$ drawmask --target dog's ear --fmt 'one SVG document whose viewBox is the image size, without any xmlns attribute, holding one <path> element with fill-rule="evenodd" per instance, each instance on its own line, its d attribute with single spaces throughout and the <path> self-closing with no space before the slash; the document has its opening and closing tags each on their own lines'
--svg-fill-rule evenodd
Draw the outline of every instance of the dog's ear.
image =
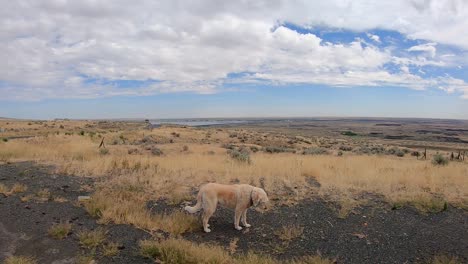
<svg viewBox="0 0 468 264">
<path fill-rule="evenodd" d="M 252 198 L 253 206 L 258 206 L 258 205 L 260 202 L 260 193 L 258 189 L 259 188 L 254 188 L 251 195 L 252 195 L 251 200 Z"/>
</svg>

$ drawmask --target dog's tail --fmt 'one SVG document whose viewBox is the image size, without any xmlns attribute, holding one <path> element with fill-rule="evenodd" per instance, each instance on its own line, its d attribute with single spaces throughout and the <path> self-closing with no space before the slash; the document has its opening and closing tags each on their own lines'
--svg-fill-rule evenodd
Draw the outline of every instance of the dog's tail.
<svg viewBox="0 0 468 264">
<path fill-rule="evenodd" d="M 198 212 L 202 209 L 202 194 L 200 191 L 197 196 L 197 202 L 194 207 L 188 206 L 187 205 L 184 209 L 188 212 L 192 214 Z"/>
</svg>

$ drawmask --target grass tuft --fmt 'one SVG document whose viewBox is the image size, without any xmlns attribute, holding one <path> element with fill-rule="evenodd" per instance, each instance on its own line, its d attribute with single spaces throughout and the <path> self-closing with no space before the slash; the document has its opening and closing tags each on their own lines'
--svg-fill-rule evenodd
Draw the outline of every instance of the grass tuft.
<svg viewBox="0 0 468 264">
<path fill-rule="evenodd" d="M 459 261 L 458 258 L 454 257 L 447 256 L 443 255 L 445 256 L 438 256 L 434 257 L 433 262 L 432 260 L 431 264 L 459 264 L 463 263 Z"/>
<path fill-rule="evenodd" d="M 146 240 L 140 241 L 140 254 L 145 257 L 153 259 L 161 263 L 173 264 L 184 263 L 218 263 L 241 264 L 278 264 L 282 263 L 299 264 L 332 264 L 334 261 L 317 256 L 304 257 L 300 259 L 289 262 L 281 262 L 271 257 L 255 254 L 252 251 L 244 255 L 236 256 L 229 255 L 222 247 L 216 245 L 198 244 L 186 240 L 170 238 L 171 239 L 160 241 Z"/>
<path fill-rule="evenodd" d="M 63 239 L 69 235 L 71 231 L 72 227 L 73 226 L 69 223 L 61 223 L 57 224 L 54 224 L 48 231 L 49 235 L 54 238 L 59 240 Z"/>
<path fill-rule="evenodd" d="M 15 183 L 12 187 L 10 191 L 10 193 L 21 193 L 26 191 L 27 190 L 27 186 L 23 185 L 25 184 Z"/>
<path fill-rule="evenodd" d="M 41 190 L 37 192 L 37 196 L 39 199 L 39 200 L 43 201 L 47 201 L 51 199 L 51 194 L 49 190 L 47 189 L 41 189 Z"/>
<path fill-rule="evenodd" d="M 7 195 L 9 194 L 9 189 L 4 184 L 0 184 L 0 194 Z"/>
<path fill-rule="evenodd" d="M 5 185 L 4 184 L 0 184 L 0 194 L 3 194 L 7 196 L 12 194 L 25 192 L 27 190 L 27 186 L 23 185 L 25 184 L 15 183 L 10 189 Z"/>
<path fill-rule="evenodd" d="M 200 244 L 200 245 L 181 239 L 169 239 L 161 242 L 157 241 L 145 240 L 140 242 L 140 252 L 142 256 L 154 259 L 158 259 L 163 263 L 171 264 L 186 263 L 231 263 L 231 258 L 221 246 L 211 246 Z"/>
<path fill-rule="evenodd" d="M 80 245 L 85 248 L 92 249 L 97 247 L 102 244 L 105 240 L 107 231 L 104 230 L 100 228 L 90 231 L 83 230 L 78 232 L 78 237 Z"/>
<path fill-rule="evenodd" d="M 117 255 L 119 252 L 119 250 L 120 244 L 113 242 L 106 244 L 103 245 L 103 249 L 102 251 L 104 256 L 108 256 L 109 257 Z"/>
<path fill-rule="evenodd" d="M 11 256 L 7 258 L 6 258 L 4 263 L 7 264 L 36 264 L 37 262 L 34 258 L 25 256 Z"/>
</svg>

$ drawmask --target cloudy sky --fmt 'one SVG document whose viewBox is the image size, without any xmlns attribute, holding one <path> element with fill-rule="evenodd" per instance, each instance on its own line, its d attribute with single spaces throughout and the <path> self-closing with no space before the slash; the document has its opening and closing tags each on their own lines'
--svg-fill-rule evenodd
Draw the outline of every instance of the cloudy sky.
<svg viewBox="0 0 468 264">
<path fill-rule="evenodd" d="M 468 118 L 468 0 L 397 0 L 389 1 L 355 0 L 304 1 L 288 0 L 189 1 L 51 0 L 1 1 L 0 18 L 0 116 L 27 118 L 99 118 L 140 117 L 145 118 L 212 117 L 311 116 L 384 116 L 407 117 Z"/>
</svg>

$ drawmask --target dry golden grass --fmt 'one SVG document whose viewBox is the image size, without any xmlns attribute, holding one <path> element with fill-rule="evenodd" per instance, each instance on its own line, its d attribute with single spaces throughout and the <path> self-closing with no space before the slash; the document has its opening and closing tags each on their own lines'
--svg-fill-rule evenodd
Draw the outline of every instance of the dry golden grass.
<svg viewBox="0 0 468 264">
<path fill-rule="evenodd" d="M 34 258 L 30 257 L 22 256 L 11 256 L 7 258 L 6 258 L 4 263 L 7 264 L 36 264 L 37 262 Z"/>
<path fill-rule="evenodd" d="M 7 196 L 12 194 L 25 192 L 27 190 L 27 186 L 26 186 L 23 184 L 15 183 L 10 189 L 5 185 L 4 184 L 0 184 L 0 194 L 3 194 Z"/>
<path fill-rule="evenodd" d="M 316 256 L 310 256 L 289 262 L 281 262 L 270 257 L 255 254 L 251 252 L 245 255 L 235 256 L 228 254 L 222 247 L 215 245 L 198 244 L 184 240 L 178 239 L 169 239 L 167 240 L 159 241 L 145 240 L 140 242 L 140 254 L 149 258 L 157 259 L 163 263 L 218 263 L 241 264 L 278 264 L 282 263 L 299 264 L 329 264 L 334 263 L 333 261 Z"/>
<path fill-rule="evenodd" d="M 435 256 L 432 262 L 429 263 L 434 264 L 460 264 L 463 263 L 459 261 L 458 258 L 454 257 L 444 256 Z"/>
<path fill-rule="evenodd" d="M 170 239 L 159 242 L 150 240 L 140 241 L 140 254 L 149 258 L 158 259 L 164 263 L 228 263 L 232 263 L 231 258 L 222 247 L 211 245 L 199 245 L 185 240 L 177 239 Z"/>
<path fill-rule="evenodd" d="M 0 194 L 8 195 L 9 194 L 9 190 L 7 186 L 3 184 L 0 184 Z"/>
<path fill-rule="evenodd" d="M 112 222 L 118 224 L 131 224 L 147 230 L 162 230 L 170 233 L 174 235 L 178 235 L 188 231 L 191 231 L 200 226 L 196 217 L 179 211 L 168 214 L 152 214 L 146 207 L 146 203 L 149 198 L 149 196 L 136 186 L 123 184 L 121 185 L 115 185 L 111 188 L 100 188 L 94 193 L 91 200 L 84 203 L 86 210 L 93 216 L 99 219 L 99 223 L 107 223 Z"/>
<path fill-rule="evenodd" d="M 446 166 L 433 166 L 430 161 L 417 161 L 410 157 L 372 156 L 347 155 L 342 157 L 327 155 L 302 155 L 290 153 L 268 154 L 259 152 L 251 154 L 252 164 L 241 164 L 230 158 L 220 146 L 231 139 L 226 131 L 166 127 L 152 130 L 137 130 L 105 133 L 106 142 L 118 141 L 116 145 L 106 144 L 110 154 L 101 155 L 97 147 L 100 141 L 99 137 L 60 134 L 26 139 L 17 139 L 2 143 L 0 150 L 0 160 L 14 161 L 21 160 L 29 160 L 56 165 L 57 172 L 85 176 L 110 176 L 105 186 L 129 186 L 139 191 L 127 195 L 142 196 L 128 199 L 122 197 L 121 190 L 106 194 L 111 196 L 115 194 L 125 209 L 114 208 L 105 202 L 100 201 L 104 221 L 128 222 L 133 223 L 138 221 L 132 220 L 149 214 L 139 206 L 133 206 L 134 201 L 143 204 L 150 199 L 167 198 L 170 203 L 175 204 L 194 199 L 189 193 L 192 188 L 196 189 L 202 184 L 208 182 L 230 183 L 235 182 L 247 183 L 263 187 L 269 194 L 273 203 L 282 203 L 289 204 L 314 194 L 342 203 L 337 214 L 344 217 L 356 206 L 362 202 L 359 197 L 361 193 L 368 192 L 381 195 L 395 205 L 410 204 L 426 211 L 436 211 L 448 204 L 466 208 L 468 204 L 468 167 L 466 162 L 451 162 Z M 155 156 L 145 149 L 145 145 L 124 145 L 134 142 L 138 142 L 145 137 L 149 137 L 161 143 L 157 145 L 165 155 Z M 312 177 L 320 183 L 321 188 L 311 187 L 306 183 Z M 135 147 L 141 150 L 141 154 L 128 154 L 128 150 Z M 126 217 L 123 213 L 135 213 L 135 217 Z M 200 144 L 208 139 L 216 144 Z M 183 146 L 188 146 L 189 151 L 183 151 Z M 95 198 L 105 200 L 96 193 Z"/>
<path fill-rule="evenodd" d="M 12 187 L 10 191 L 12 193 L 21 193 L 26 191 L 27 190 L 27 186 L 23 185 L 25 184 L 15 183 Z"/>
<path fill-rule="evenodd" d="M 230 254 L 234 254 L 236 251 L 238 246 L 237 242 L 238 244 L 239 239 L 240 238 L 236 237 L 232 239 L 229 244 L 229 248 L 228 249 Z"/>
</svg>

